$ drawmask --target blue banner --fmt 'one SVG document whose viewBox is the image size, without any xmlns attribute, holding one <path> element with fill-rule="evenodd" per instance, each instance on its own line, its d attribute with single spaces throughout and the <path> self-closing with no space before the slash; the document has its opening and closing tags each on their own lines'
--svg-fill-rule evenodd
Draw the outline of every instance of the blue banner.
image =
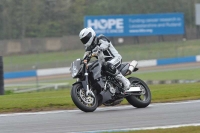
<svg viewBox="0 0 200 133">
<path fill-rule="evenodd" d="M 184 15 L 181 13 L 168 13 L 166 14 L 151 14 L 131 15 L 122 15 L 102 16 L 85 16 L 84 23 L 84 27 L 92 27 L 98 35 L 99 34 L 103 34 L 107 36 L 142 36 L 163 35 L 171 35 L 184 34 L 185 30 L 184 29 Z"/>
</svg>

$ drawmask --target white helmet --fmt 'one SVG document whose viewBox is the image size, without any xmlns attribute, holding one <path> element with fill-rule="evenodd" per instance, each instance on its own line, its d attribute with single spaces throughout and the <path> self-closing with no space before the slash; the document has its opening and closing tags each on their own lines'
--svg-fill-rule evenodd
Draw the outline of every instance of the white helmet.
<svg viewBox="0 0 200 133">
<path fill-rule="evenodd" d="M 90 27 L 86 28 L 85 28 L 80 31 L 79 37 L 81 41 L 85 46 L 85 47 L 89 47 L 92 43 L 96 35 L 95 31 Z"/>
</svg>

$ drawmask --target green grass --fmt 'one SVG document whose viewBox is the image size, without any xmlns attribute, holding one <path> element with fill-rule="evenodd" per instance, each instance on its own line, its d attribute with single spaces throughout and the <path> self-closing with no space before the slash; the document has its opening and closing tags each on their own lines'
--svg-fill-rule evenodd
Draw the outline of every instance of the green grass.
<svg viewBox="0 0 200 133">
<path fill-rule="evenodd" d="M 161 129 L 149 130 L 145 130 L 131 131 L 123 132 L 125 131 L 121 132 L 114 132 L 117 133 L 199 133 L 200 131 L 200 126 L 189 126 L 187 127 L 173 128 L 165 129 Z"/>
<path fill-rule="evenodd" d="M 138 60 L 149 59 L 165 58 L 174 57 L 187 56 L 196 55 L 200 54 L 200 40 L 191 40 L 193 41 L 179 42 L 163 42 L 151 44 L 147 44 L 129 45 L 116 46 L 116 48 L 122 56 L 123 57 L 123 61 L 130 61 L 134 59 Z M 41 70 L 41 68 L 62 67 L 69 66 L 73 60 L 77 59 L 78 58 L 82 58 L 85 49 L 81 49 L 81 45 L 79 50 L 67 50 L 69 51 L 43 53 L 35 54 L 8 56 L 4 57 L 5 69 L 5 71 L 9 71 L 28 70 L 33 69 L 32 66 L 37 65 Z"/>
<path fill-rule="evenodd" d="M 69 109 L 74 108 L 74 105 L 71 100 L 70 94 L 70 90 L 68 89 L 64 90 L 53 91 L 41 92 L 29 93 L 17 94 L 5 95 L 0 97 L 0 102 L 1 100 L 0 107 L 0 112 L 12 112 L 31 111 L 46 110 L 61 109 L 66 108 L 64 109 Z"/>
<path fill-rule="evenodd" d="M 193 83 L 191 84 L 173 84 L 163 85 L 150 85 L 150 87 L 152 94 L 152 98 L 153 102 L 166 102 L 175 101 L 184 100 L 195 99 L 199 99 L 200 97 L 200 83 Z"/>
<path fill-rule="evenodd" d="M 185 79 L 192 80 L 196 80 L 200 79 L 200 68 L 194 68 L 196 69 L 180 70 L 176 70 L 166 71 L 158 72 L 160 71 L 154 72 L 138 73 L 136 72 L 131 75 L 132 76 L 134 76 L 140 78 L 144 80 L 174 80 L 178 79 L 185 80 L 183 79 L 187 80 Z"/>
<path fill-rule="evenodd" d="M 26 93 L 16 94 L 12 94 L 8 95 L 0 96 L 0 113 L 7 112 L 12 112 L 33 111 L 49 110 L 66 109 L 72 109 L 76 108 L 71 99 L 70 93 L 70 89 L 66 89 L 64 90 L 51 91 L 41 92 Z M 194 83 L 192 84 L 186 84 L 156 85 L 151 85 L 149 86 L 151 90 L 152 94 L 152 102 L 165 102 L 180 101 L 185 100 L 200 99 L 200 83 Z M 127 100 L 123 100 L 122 104 L 127 104 Z"/>
</svg>

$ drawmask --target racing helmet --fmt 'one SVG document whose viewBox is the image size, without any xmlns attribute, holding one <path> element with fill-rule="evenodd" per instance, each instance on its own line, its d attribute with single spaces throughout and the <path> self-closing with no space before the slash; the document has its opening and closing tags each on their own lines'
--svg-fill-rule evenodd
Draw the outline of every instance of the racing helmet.
<svg viewBox="0 0 200 133">
<path fill-rule="evenodd" d="M 80 31 L 79 36 L 79 37 L 81 41 L 84 45 L 86 47 L 90 47 L 92 45 L 94 38 L 95 40 L 96 35 L 95 31 L 90 27 L 86 28 L 85 28 Z"/>
</svg>

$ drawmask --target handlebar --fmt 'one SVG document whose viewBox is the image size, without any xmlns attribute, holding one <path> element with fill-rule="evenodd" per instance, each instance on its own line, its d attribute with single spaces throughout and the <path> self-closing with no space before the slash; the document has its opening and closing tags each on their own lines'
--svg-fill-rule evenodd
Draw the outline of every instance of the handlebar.
<svg viewBox="0 0 200 133">
<path fill-rule="evenodd" d="M 88 60 L 87 61 L 86 65 L 90 60 L 91 58 L 97 56 L 94 52 L 90 51 L 88 55 L 86 55 L 84 59 L 82 61 L 84 64 L 84 60 Z"/>
<path fill-rule="evenodd" d="M 87 54 L 83 60 L 90 60 L 91 58 L 96 56 L 96 54 L 92 53 L 92 51 L 90 51 L 90 53 L 88 55 Z"/>
</svg>

